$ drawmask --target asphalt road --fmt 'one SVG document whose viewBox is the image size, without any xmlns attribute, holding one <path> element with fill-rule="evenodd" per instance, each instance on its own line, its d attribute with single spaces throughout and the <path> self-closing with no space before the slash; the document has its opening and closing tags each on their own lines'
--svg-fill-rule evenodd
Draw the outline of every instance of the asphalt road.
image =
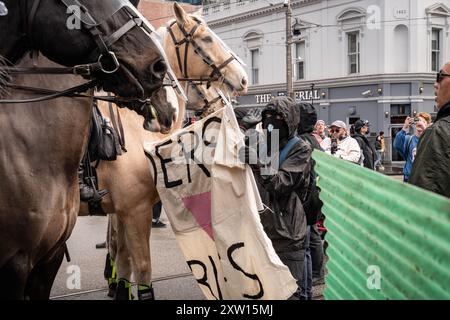
<svg viewBox="0 0 450 320">
<path fill-rule="evenodd" d="M 68 244 L 71 260 L 70 264 L 64 259 L 54 284 L 51 295 L 52 299 L 65 300 L 109 300 L 106 294 L 108 286 L 103 278 L 103 271 L 107 249 L 95 249 L 96 244 L 105 241 L 107 224 L 107 217 L 79 217 Z M 169 224 L 167 228 L 152 229 L 151 242 L 151 251 L 155 296 L 159 300 L 201 300 L 205 299 L 195 279 L 192 275 L 179 248 Z M 318 286 L 313 289 L 313 295 L 320 300 L 324 286 Z M 73 276 L 78 270 L 80 275 L 79 288 L 70 288 L 77 284 Z M 165 219 L 164 212 L 162 218 Z"/>
<path fill-rule="evenodd" d="M 80 217 L 68 243 L 71 260 L 70 264 L 64 260 L 54 284 L 51 295 L 52 299 L 93 299 L 97 300 L 110 299 L 106 297 L 107 285 L 103 277 L 103 271 L 106 255 L 106 249 L 95 249 L 96 244 L 105 241 L 107 224 L 107 217 Z M 204 299 L 202 294 L 184 259 L 169 225 L 169 227 L 162 229 L 153 229 L 151 239 L 151 249 L 155 295 L 157 299 L 172 300 Z M 79 288 L 69 289 L 74 286 L 73 276 L 78 268 L 81 274 Z"/>
</svg>

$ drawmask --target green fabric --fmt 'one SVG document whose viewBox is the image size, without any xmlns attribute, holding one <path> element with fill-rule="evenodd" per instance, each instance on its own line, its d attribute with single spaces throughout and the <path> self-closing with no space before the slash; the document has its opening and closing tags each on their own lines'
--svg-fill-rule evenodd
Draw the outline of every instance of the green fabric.
<svg viewBox="0 0 450 320">
<path fill-rule="evenodd" d="M 313 157 L 316 161 L 316 171 L 319 176 L 318 185 L 321 189 L 320 197 L 324 203 L 322 212 L 326 215 L 325 225 L 328 231 L 325 239 L 329 245 L 327 252 L 329 260 L 326 266 L 328 271 L 326 282 L 327 286 L 324 293 L 326 299 L 450 299 L 450 200 L 446 198 L 353 164 L 330 156 L 320 151 L 314 151 Z"/>
</svg>

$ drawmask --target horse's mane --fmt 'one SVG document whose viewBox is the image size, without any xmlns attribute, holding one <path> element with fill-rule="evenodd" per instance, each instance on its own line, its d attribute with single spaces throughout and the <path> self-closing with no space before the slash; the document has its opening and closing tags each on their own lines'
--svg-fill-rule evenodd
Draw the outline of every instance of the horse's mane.
<svg viewBox="0 0 450 320">
<path fill-rule="evenodd" d="M 0 68 L 0 97 L 1 97 L 5 96 L 8 92 L 7 89 L 7 85 L 10 83 L 11 79 L 8 73 Z M 9 64 L 7 59 L 0 55 L 0 67 L 4 66 L 8 66 Z"/>
</svg>

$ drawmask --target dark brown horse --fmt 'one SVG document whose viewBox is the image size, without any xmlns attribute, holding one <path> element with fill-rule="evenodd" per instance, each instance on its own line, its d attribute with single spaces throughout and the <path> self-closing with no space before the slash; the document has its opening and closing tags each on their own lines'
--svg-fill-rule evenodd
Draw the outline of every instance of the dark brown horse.
<svg viewBox="0 0 450 320">
<path fill-rule="evenodd" d="M 60 98 L 42 102 L 15 104 L 0 104 L 0 280 L 5 287 L 0 293 L 0 299 L 47 299 L 64 254 L 65 242 L 72 232 L 79 208 L 79 196 L 77 170 L 86 146 L 91 112 L 92 98 Z M 107 1 L 93 0 L 30 1 L 5 0 L 10 14 L 0 17 L 0 54 L 19 67 L 51 66 L 62 70 L 60 66 L 51 63 L 42 56 L 36 61 L 23 56 L 31 49 L 38 50 L 47 57 L 77 73 L 79 69 L 70 67 L 84 63 L 84 76 L 91 76 L 105 89 L 123 97 L 145 99 L 161 86 L 167 68 L 163 53 L 157 43 L 148 35 L 153 32 L 148 24 L 136 25 L 138 14 L 128 1 L 111 0 Z M 68 75 L 7 75 L 3 69 L 1 99 L 30 99 L 38 96 L 22 90 L 17 90 L 6 83 L 43 88 L 60 91 L 75 86 L 84 81 L 81 77 Z M 81 13 L 81 29 L 69 29 L 67 25 L 67 8 L 81 3 L 88 10 Z M 92 26 L 92 21 L 97 22 L 94 29 L 99 32 L 89 33 L 87 26 Z"/>
</svg>

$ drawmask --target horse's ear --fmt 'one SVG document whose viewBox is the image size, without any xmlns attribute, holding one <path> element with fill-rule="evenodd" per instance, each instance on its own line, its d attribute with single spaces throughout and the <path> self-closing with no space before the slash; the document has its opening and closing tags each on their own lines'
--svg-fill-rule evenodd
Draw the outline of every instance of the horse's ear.
<svg viewBox="0 0 450 320">
<path fill-rule="evenodd" d="M 128 0 L 137 8 L 138 7 L 140 0 Z"/>
<path fill-rule="evenodd" d="M 174 4 L 174 10 L 177 22 L 179 23 L 177 24 L 184 25 L 188 20 L 188 16 L 183 8 L 176 2 Z"/>
</svg>

